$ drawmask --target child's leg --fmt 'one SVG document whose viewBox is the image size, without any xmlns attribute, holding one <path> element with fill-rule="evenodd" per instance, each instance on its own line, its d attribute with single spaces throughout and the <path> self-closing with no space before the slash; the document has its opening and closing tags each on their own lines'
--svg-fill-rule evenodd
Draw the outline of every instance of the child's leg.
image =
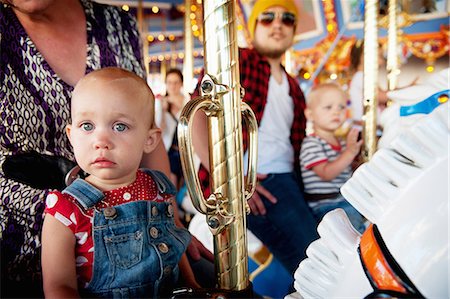
<svg viewBox="0 0 450 299">
<path fill-rule="evenodd" d="M 366 226 L 365 225 L 365 220 L 363 216 L 348 202 L 340 194 L 335 200 L 331 201 L 324 200 L 324 202 L 315 203 L 315 205 L 311 207 L 311 211 L 318 222 L 320 222 L 325 214 L 337 208 L 343 209 L 346 213 L 351 223 L 355 228 L 357 230 L 362 234 L 365 230 Z"/>
</svg>

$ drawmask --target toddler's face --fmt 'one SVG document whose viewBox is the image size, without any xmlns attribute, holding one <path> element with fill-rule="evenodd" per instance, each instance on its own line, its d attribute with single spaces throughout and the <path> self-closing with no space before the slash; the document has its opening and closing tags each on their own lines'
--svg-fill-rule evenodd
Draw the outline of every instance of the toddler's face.
<svg viewBox="0 0 450 299">
<path fill-rule="evenodd" d="M 77 91 L 72 100 L 72 124 L 68 126 L 67 132 L 74 150 L 77 162 L 82 169 L 91 175 L 88 179 L 91 183 L 102 182 L 97 185 L 120 184 L 126 185 L 133 182 L 138 168 L 144 152 L 151 152 L 160 138 L 152 139 L 153 134 L 159 135 L 159 129 L 151 129 L 150 118 L 151 109 L 147 108 L 150 102 L 138 92 L 133 92 L 133 85 L 123 79 L 104 83 L 101 79 L 85 83 L 82 88 Z"/>
<path fill-rule="evenodd" d="M 333 132 L 341 126 L 344 122 L 346 118 L 346 105 L 347 99 L 343 97 L 342 93 L 337 90 L 329 89 L 323 91 L 323 92 L 310 109 L 311 111 L 311 119 L 313 122 L 315 128 L 327 131 Z"/>
</svg>

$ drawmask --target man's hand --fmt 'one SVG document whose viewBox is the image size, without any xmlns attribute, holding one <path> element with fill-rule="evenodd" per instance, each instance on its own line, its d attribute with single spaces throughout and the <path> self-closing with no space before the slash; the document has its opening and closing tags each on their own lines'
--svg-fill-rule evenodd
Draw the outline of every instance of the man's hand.
<svg viewBox="0 0 450 299">
<path fill-rule="evenodd" d="M 214 261 L 214 255 L 197 239 L 193 236 L 192 237 L 191 241 L 189 244 L 187 250 L 187 254 L 193 259 L 197 261 L 198 260 L 202 257 L 212 262 Z"/>
<path fill-rule="evenodd" d="M 260 196 L 260 194 L 268 199 L 271 203 L 275 204 L 277 201 L 276 197 L 275 197 L 266 189 L 261 185 L 258 183 L 255 191 L 251 198 L 248 201 L 248 203 L 252 213 L 256 216 L 259 215 L 265 215 L 266 213 L 266 209 L 264 205 Z M 260 180 L 267 178 L 267 174 L 257 174 L 257 179 Z"/>
</svg>

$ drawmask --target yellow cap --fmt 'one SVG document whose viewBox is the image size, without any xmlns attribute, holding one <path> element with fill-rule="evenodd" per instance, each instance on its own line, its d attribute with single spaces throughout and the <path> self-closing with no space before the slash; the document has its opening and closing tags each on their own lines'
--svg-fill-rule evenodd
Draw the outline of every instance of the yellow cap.
<svg viewBox="0 0 450 299">
<path fill-rule="evenodd" d="M 255 4 L 249 17 L 248 22 L 248 30 L 253 40 L 254 36 L 254 31 L 256 26 L 256 22 L 259 15 L 267 9 L 274 6 L 279 6 L 284 7 L 287 11 L 293 13 L 298 19 L 298 10 L 293 0 L 258 0 Z"/>
</svg>

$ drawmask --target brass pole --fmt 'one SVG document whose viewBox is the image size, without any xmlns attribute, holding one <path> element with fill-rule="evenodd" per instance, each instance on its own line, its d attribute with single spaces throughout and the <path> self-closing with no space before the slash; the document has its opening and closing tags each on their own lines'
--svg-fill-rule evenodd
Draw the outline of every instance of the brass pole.
<svg viewBox="0 0 450 299">
<path fill-rule="evenodd" d="M 192 34 L 190 18 L 191 10 L 192 0 L 185 0 L 185 5 L 184 28 L 184 48 L 185 48 L 183 64 L 183 74 L 185 85 L 184 83 L 185 88 L 189 88 L 192 86 L 193 78 L 193 34 Z"/>
<path fill-rule="evenodd" d="M 211 192 L 228 203 L 225 212 L 230 216 L 229 220 L 224 219 L 228 224 L 214 234 L 214 243 L 215 263 L 219 288 L 231 290 L 243 290 L 249 285 L 247 262 L 248 256 L 246 233 L 246 220 L 243 181 L 244 175 L 243 170 L 242 147 L 241 113 L 235 113 L 240 111 L 240 89 L 237 38 L 237 27 L 234 0 L 228 1 L 206 0 L 203 2 L 204 14 L 204 24 L 203 28 L 205 49 L 204 50 L 205 72 L 209 74 L 219 82 L 229 87 L 230 91 L 222 97 L 221 105 L 223 110 L 216 117 L 208 118 L 210 156 Z M 214 215 L 208 219 L 208 223 L 213 230 L 219 224 L 217 219 Z"/>
<path fill-rule="evenodd" d="M 293 49 L 291 48 L 287 50 L 284 55 L 285 65 L 285 70 L 290 74 L 296 76 L 296 74 L 294 74 L 293 64 L 292 61 L 292 57 Z"/>
<path fill-rule="evenodd" d="M 176 68 L 177 64 L 176 51 L 176 46 L 175 42 L 172 42 L 170 45 L 171 50 L 170 67 L 172 68 Z"/>
<path fill-rule="evenodd" d="M 144 65 L 147 76 L 148 76 L 150 72 L 149 67 L 150 60 L 149 53 L 148 41 L 146 31 L 144 27 L 143 3 L 143 2 L 144 1 L 140 0 L 138 1 L 137 12 L 137 16 L 138 30 L 139 30 L 142 41 L 143 49 L 143 55 Z"/>
<path fill-rule="evenodd" d="M 363 124 L 363 138 L 364 142 L 362 152 L 364 161 L 370 160 L 376 150 L 377 109 L 378 105 L 377 95 L 378 83 L 378 28 L 377 24 L 378 12 L 378 0 L 365 0 L 365 7 L 364 32 L 364 64 L 363 105 L 364 109 Z"/>
<path fill-rule="evenodd" d="M 163 35 L 163 38 L 161 42 L 161 51 L 162 55 L 161 66 L 160 72 L 162 80 L 166 77 L 167 69 L 166 52 L 167 50 L 167 43 L 166 30 L 167 28 L 166 19 L 167 18 L 163 17 L 161 22 L 161 26 L 162 32 L 159 34 Z"/>
<path fill-rule="evenodd" d="M 397 46 L 397 38 L 398 34 L 397 29 L 397 0 L 389 0 L 388 17 L 388 36 L 387 59 L 387 66 L 388 90 L 392 91 L 396 89 L 398 76 L 400 72 L 398 63 Z"/>
<path fill-rule="evenodd" d="M 234 291 L 247 291 L 249 286 L 247 240 L 246 231 L 246 213 L 248 206 L 246 202 L 252 195 L 256 187 L 257 127 L 256 118 L 247 104 L 241 102 L 242 91 L 240 86 L 235 5 L 234 0 L 203 0 L 204 24 L 203 23 L 205 75 L 201 83 L 201 97 L 188 102 L 183 109 L 178 126 L 178 134 L 180 154 L 185 179 L 194 207 L 207 216 L 207 223 L 213 235 L 217 285 L 220 289 Z M 207 117 L 209 153 L 210 182 L 211 194 L 207 200 L 204 199 L 195 169 L 193 157 L 191 118 L 200 109 L 204 110 Z M 242 119 L 248 127 L 249 137 L 249 165 L 246 179 L 244 180 L 243 163 Z"/>
</svg>

